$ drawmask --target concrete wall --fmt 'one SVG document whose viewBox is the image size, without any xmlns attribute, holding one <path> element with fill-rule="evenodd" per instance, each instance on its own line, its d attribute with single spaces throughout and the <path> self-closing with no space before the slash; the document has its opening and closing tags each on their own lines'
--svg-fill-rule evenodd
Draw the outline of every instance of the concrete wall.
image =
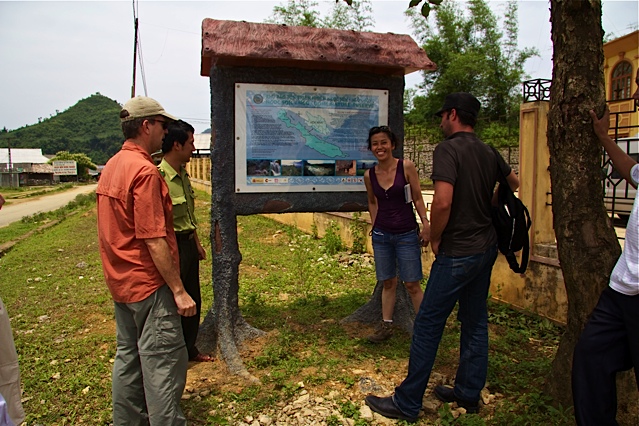
<svg viewBox="0 0 639 426">
<path fill-rule="evenodd" d="M 493 271 L 490 292 L 492 299 L 508 304 L 519 310 L 525 311 L 539 315 L 560 324 L 565 324 L 567 311 L 567 300 L 561 270 L 558 263 L 554 264 L 545 262 L 531 261 L 526 274 L 522 276 L 511 271 L 504 256 L 499 255 Z M 292 213 L 290 214 L 270 214 L 264 215 L 274 220 L 288 225 L 295 226 L 305 232 L 312 233 L 314 223 L 318 236 L 322 237 L 331 222 L 338 224 L 340 228 L 340 236 L 342 240 L 349 248 L 353 241 L 351 230 L 352 214 L 348 213 Z M 428 276 L 434 257 L 432 250 L 428 248 L 422 252 L 422 265 L 425 276 Z M 371 240 L 368 234 L 372 228 L 368 215 L 364 216 L 360 220 L 366 221 L 366 243 L 367 251 L 372 254 Z M 538 252 L 546 248 L 546 254 L 550 260 L 556 251 L 553 245 L 543 245 L 537 248 Z"/>
</svg>

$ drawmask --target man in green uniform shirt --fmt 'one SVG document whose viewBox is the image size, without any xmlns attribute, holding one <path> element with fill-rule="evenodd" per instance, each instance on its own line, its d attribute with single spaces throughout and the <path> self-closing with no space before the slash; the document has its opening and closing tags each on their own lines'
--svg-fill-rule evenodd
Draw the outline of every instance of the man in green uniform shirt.
<svg viewBox="0 0 639 426">
<path fill-rule="evenodd" d="M 180 275 L 186 291 L 195 301 L 197 309 L 196 315 L 189 317 L 182 317 L 183 334 L 188 352 L 189 360 L 199 362 L 212 361 L 212 357 L 200 353 L 195 345 L 199 327 L 201 308 L 201 299 L 199 279 L 199 261 L 205 259 L 206 253 L 198 238 L 196 227 L 197 223 L 194 212 L 194 200 L 195 196 L 187 173 L 183 166 L 190 161 L 194 148 L 194 128 L 186 122 L 180 120 L 170 124 L 162 146 L 164 157 L 158 167 L 168 186 L 173 206 L 174 229 L 176 234 L 180 261 Z"/>
</svg>

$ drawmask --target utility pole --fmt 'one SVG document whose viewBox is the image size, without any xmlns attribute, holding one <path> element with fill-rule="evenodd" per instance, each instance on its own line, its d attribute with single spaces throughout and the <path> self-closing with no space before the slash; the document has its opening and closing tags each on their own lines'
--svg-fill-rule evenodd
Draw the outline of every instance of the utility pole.
<svg viewBox="0 0 639 426">
<path fill-rule="evenodd" d="M 11 148 L 11 147 L 11 137 L 7 138 L 8 156 L 8 171 L 11 172 L 12 168 Z"/>
<path fill-rule="evenodd" d="M 13 167 L 11 151 L 11 143 L 12 137 L 7 137 L 8 160 L 7 170 L 9 175 L 9 186 L 12 187 L 19 187 L 19 179 L 15 182 L 15 186 L 14 183 L 14 178 Z"/>
<path fill-rule="evenodd" d="M 136 85 L 136 60 L 138 40 L 138 19 L 139 18 L 135 17 L 134 22 L 134 38 L 133 61 L 133 76 L 132 81 L 131 98 L 135 97 Z"/>
</svg>

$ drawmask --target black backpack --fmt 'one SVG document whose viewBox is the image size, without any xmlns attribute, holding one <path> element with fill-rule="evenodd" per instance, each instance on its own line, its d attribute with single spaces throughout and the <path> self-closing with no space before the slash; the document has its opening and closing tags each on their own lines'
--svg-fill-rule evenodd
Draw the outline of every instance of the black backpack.
<svg viewBox="0 0 639 426">
<path fill-rule="evenodd" d="M 528 210 L 521 200 L 515 196 L 508 183 L 498 162 L 497 161 L 499 174 L 498 199 L 498 204 L 492 210 L 493 225 L 496 231 L 498 240 L 498 249 L 506 258 L 510 267 L 514 272 L 522 274 L 526 271 L 529 258 L 529 230 L 532 224 Z M 518 264 L 515 252 L 522 250 L 521 266 Z M 495 148 L 491 147 L 497 157 L 500 155 Z"/>
</svg>

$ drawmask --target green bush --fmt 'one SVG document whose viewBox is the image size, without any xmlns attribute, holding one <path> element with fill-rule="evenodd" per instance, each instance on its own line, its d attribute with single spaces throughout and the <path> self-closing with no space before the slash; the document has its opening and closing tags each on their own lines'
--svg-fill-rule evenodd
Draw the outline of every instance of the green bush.
<svg viewBox="0 0 639 426">
<path fill-rule="evenodd" d="M 350 228 L 353 241 L 351 249 L 353 253 L 366 253 L 366 223 L 361 220 L 361 212 L 357 212 L 353 214 L 353 219 L 350 224 Z"/>
<path fill-rule="evenodd" d="M 330 221 L 323 238 L 324 247 L 327 254 L 332 255 L 336 254 L 344 249 L 344 245 L 339 234 L 340 228 L 338 224 L 334 221 Z"/>
</svg>

